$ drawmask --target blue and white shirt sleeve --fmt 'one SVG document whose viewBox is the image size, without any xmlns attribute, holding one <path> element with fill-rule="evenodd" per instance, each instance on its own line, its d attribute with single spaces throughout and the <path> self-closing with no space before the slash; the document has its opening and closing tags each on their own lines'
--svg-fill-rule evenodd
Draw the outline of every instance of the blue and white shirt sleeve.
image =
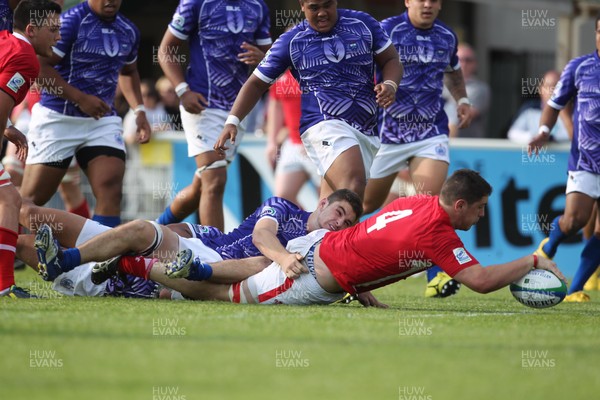
<svg viewBox="0 0 600 400">
<path fill-rule="evenodd" d="M 259 46 L 267 46 L 273 43 L 270 33 L 270 14 L 267 6 L 263 1 L 262 6 L 262 20 L 256 33 L 256 44 Z"/>
<path fill-rule="evenodd" d="M 285 72 L 287 68 L 291 66 L 291 60 L 289 48 L 289 44 L 292 37 L 292 33 L 296 31 L 293 29 L 285 33 L 276 40 L 271 48 L 268 50 L 263 59 L 254 71 L 253 74 L 263 81 L 270 84 L 274 82 L 277 78 Z"/>
<path fill-rule="evenodd" d="M 371 16 L 365 13 L 363 21 L 369 28 L 373 36 L 373 51 L 375 55 L 379 54 L 387 49 L 392 43 L 390 37 L 377 20 Z"/>
<path fill-rule="evenodd" d="M 199 14 L 199 8 L 201 7 L 202 1 L 199 2 L 194 0 L 181 0 L 176 10 L 168 27 L 169 31 L 176 37 L 181 40 L 188 40 L 189 36 L 197 29 L 197 21 Z"/>
<path fill-rule="evenodd" d="M 134 32 L 134 43 L 130 53 L 125 62 L 126 66 L 134 63 L 137 61 L 139 48 L 141 37 L 140 33 L 137 27 L 132 26 L 132 28 Z"/>
<path fill-rule="evenodd" d="M 557 110 L 562 110 L 567 104 L 577 93 L 577 89 L 575 83 L 575 75 L 577 68 L 581 62 L 581 58 L 577 58 L 570 61 L 565 68 L 562 73 L 558 83 L 556 85 L 552 95 L 547 104 L 551 107 Z"/>
<path fill-rule="evenodd" d="M 451 57 L 450 62 L 445 72 L 452 72 L 457 70 L 460 69 L 460 64 L 459 59 L 457 54 L 458 44 L 458 39 L 455 33 L 453 31 L 452 33 L 455 39 L 454 44 L 453 52 Z"/>
<path fill-rule="evenodd" d="M 271 219 L 276 222 L 278 227 L 280 226 L 281 222 L 289 216 L 292 208 L 296 208 L 296 206 L 292 203 L 282 198 L 274 197 L 269 199 L 263 203 L 262 208 L 257 218 L 257 222 L 264 218 Z"/>
</svg>

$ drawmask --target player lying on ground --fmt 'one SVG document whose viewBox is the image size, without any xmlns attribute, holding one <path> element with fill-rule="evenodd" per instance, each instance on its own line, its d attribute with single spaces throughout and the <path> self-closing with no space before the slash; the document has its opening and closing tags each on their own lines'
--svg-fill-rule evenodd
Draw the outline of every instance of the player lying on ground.
<svg viewBox="0 0 600 400">
<path fill-rule="evenodd" d="M 155 260 L 172 261 L 179 250 L 192 248 L 212 261 L 234 258 L 242 258 L 263 254 L 299 274 L 304 267 L 296 258 L 285 250 L 285 246 L 290 239 L 301 236 L 316 229 L 325 228 L 337 230 L 354 224 L 362 212 L 361 200 L 349 190 L 341 190 L 320 201 L 316 210 L 312 213 L 304 211 L 285 199 L 271 198 L 264 203 L 233 232 L 225 234 L 212 227 L 188 224 L 177 224 L 167 227 L 148 221 L 134 221 L 117 228 L 109 229 L 91 221 L 55 210 L 45 209 L 28 204 L 23 210 L 20 223 L 35 231 L 40 223 L 45 223 L 37 232 L 35 243 L 39 258 L 33 253 L 32 238 L 22 238 L 23 247 L 29 249 L 28 256 L 24 250 L 19 254 L 31 264 L 39 262 L 42 276 L 47 280 L 54 280 L 62 273 L 72 271 L 82 263 L 107 259 L 110 269 L 120 267 L 125 273 L 147 267 Z M 235 282 L 261 270 L 267 264 L 260 262 L 249 270 L 229 271 L 226 276 L 228 282 Z M 91 278 L 96 283 L 104 282 L 110 275 L 100 273 L 97 279 Z M 122 254 L 140 254 L 152 255 L 149 259 L 131 256 L 121 257 Z M 54 234 L 61 245 L 70 247 L 80 246 L 62 251 L 54 239 Z M 81 251 L 79 259 L 73 259 L 72 254 Z M 91 272 L 89 270 L 84 277 L 86 281 Z M 219 272 L 212 278 L 219 279 Z M 232 274 L 241 274 L 236 278 Z M 76 278 L 80 273 L 74 272 Z"/>
<path fill-rule="evenodd" d="M 342 298 L 345 292 L 360 293 L 387 285 L 436 265 L 440 265 L 447 274 L 476 292 L 487 293 L 501 288 L 522 277 L 533 268 L 549 270 L 566 282 L 565 278 L 552 261 L 531 254 L 510 262 L 483 267 L 465 248 L 454 230 L 469 230 L 484 214 L 484 209 L 492 190 L 491 186 L 475 171 L 463 169 L 457 171 L 445 181 L 440 196 L 419 196 L 397 199 L 375 215 L 351 228 L 339 232 L 315 231 L 306 236 L 290 241 L 287 247 L 288 251 L 300 254 L 309 273 L 303 273 L 297 278 L 285 274 L 277 264 L 273 263 L 259 273 L 232 285 L 197 281 L 193 291 L 180 286 L 182 279 L 167 280 L 164 274 L 168 273 L 172 276 L 185 276 L 191 269 L 204 267 L 200 261 L 194 259 L 189 251 L 180 252 L 177 261 L 168 266 L 156 262 L 144 276 L 180 291 L 185 296 L 193 299 L 230 301 L 239 303 L 286 304 L 302 305 L 331 303 Z"/>
</svg>

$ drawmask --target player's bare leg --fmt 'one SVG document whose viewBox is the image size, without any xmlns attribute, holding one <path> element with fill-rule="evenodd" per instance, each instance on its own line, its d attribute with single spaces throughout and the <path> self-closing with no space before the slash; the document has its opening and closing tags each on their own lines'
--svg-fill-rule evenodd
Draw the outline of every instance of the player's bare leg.
<svg viewBox="0 0 600 400">
<path fill-rule="evenodd" d="M 223 198 L 227 176 L 227 171 L 225 167 L 209 168 L 201 172 L 201 192 L 199 206 L 199 214 L 201 223 L 204 225 L 214 226 L 223 232 L 224 228 Z M 221 159 L 214 151 L 209 151 L 196 156 L 196 162 L 199 168 L 213 163 Z"/>
<path fill-rule="evenodd" d="M 53 167 L 42 164 L 30 164 L 26 166 L 20 190 L 20 193 L 24 200 L 32 200 L 37 206 L 42 206 L 49 201 L 56 191 L 67 170 L 61 168 Z"/>
<path fill-rule="evenodd" d="M 439 195 L 443 184 L 447 176 L 449 164 L 443 161 L 419 157 L 415 157 L 409 161 L 409 169 L 411 178 L 417 194 L 432 195 Z"/>
<path fill-rule="evenodd" d="M 102 155 L 92 159 L 89 163 L 85 171 L 96 199 L 96 204 L 94 214 L 103 216 L 114 217 L 120 217 L 121 207 L 123 181 L 125 169 L 125 162 L 119 158 Z"/>
<path fill-rule="evenodd" d="M 365 194 L 365 198 L 363 204 L 365 214 L 368 214 L 374 211 L 383 205 L 396 178 L 396 173 L 383 178 L 371 179 L 370 178 L 367 184 Z"/>
<path fill-rule="evenodd" d="M 282 197 L 295 203 L 300 206 L 297 196 L 302 187 L 310 178 L 306 172 L 302 171 L 295 171 L 288 173 L 280 173 L 275 175 L 274 192 L 274 196 Z"/>
<path fill-rule="evenodd" d="M 113 257 L 129 253 L 134 254 L 138 254 L 146 251 L 151 248 L 153 251 L 151 256 L 163 261 L 170 261 L 174 259 L 178 251 L 179 241 L 178 236 L 168 228 L 163 226 L 157 225 L 145 220 L 136 220 L 112 229 L 87 241 L 78 248 L 81 256 L 81 263 L 107 260 Z M 161 230 L 162 240 L 154 249 L 153 245 L 157 244 L 157 228 Z"/>
<path fill-rule="evenodd" d="M 358 145 L 348 149 L 338 156 L 330 167 L 326 172 L 321 187 L 320 199 L 328 196 L 336 190 L 343 189 L 348 189 L 354 191 L 361 199 L 364 198 L 366 183 L 366 174 L 360 148 Z"/>
</svg>

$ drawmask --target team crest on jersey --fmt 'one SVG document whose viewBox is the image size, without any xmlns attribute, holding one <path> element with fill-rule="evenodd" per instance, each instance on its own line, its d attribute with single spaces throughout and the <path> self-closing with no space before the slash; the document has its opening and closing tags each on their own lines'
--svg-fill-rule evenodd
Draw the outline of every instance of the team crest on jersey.
<svg viewBox="0 0 600 400">
<path fill-rule="evenodd" d="M 244 24 L 244 15 L 240 12 L 239 7 L 232 8 L 228 7 L 227 10 L 227 27 L 230 32 L 235 34 L 239 33 L 243 30 Z"/>
<path fill-rule="evenodd" d="M 344 44 L 340 38 L 336 37 L 332 37 L 323 40 L 323 42 L 325 57 L 330 61 L 334 63 L 339 63 L 345 56 L 345 49 Z"/>
<path fill-rule="evenodd" d="M 102 29 L 102 34 L 104 49 L 106 54 L 110 57 L 115 57 L 119 52 L 119 42 L 117 36 L 113 30 L 109 29 Z"/>
<path fill-rule="evenodd" d="M 462 248 L 455 248 L 453 251 L 455 257 L 459 264 L 461 265 L 466 263 L 472 261 L 471 257 L 468 254 L 465 249 L 461 247 Z"/>
<path fill-rule="evenodd" d="M 183 30 L 185 22 L 185 17 L 184 17 L 176 12 L 173 17 L 172 22 L 173 27 L 179 30 Z"/>
<path fill-rule="evenodd" d="M 18 72 L 16 72 L 11 78 L 6 85 L 6 86 L 14 92 L 17 93 L 21 87 L 25 84 L 26 81 L 24 77 Z"/>
</svg>

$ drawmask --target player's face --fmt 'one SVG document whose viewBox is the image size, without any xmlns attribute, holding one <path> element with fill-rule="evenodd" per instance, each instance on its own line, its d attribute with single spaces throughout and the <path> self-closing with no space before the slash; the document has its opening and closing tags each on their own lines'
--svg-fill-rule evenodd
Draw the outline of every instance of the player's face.
<svg viewBox="0 0 600 400">
<path fill-rule="evenodd" d="M 488 196 L 484 196 L 482 199 L 471 204 L 464 203 L 460 210 L 460 218 L 458 223 L 456 229 L 463 230 L 468 230 L 479 221 L 479 219 L 485 215 L 485 207 L 488 201 Z"/>
<path fill-rule="evenodd" d="M 36 26 L 32 28 L 34 35 L 31 39 L 32 46 L 33 46 L 36 53 L 41 56 L 48 57 L 52 56 L 53 52 L 53 48 L 60 39 L 60 18 L 58 13 L 52 13 L 46 18 L 40 26 Z"/>
<path fill-rule="evenodd" d="M 103 19 L 109 20 L 114 19 L 118 12 L 121 6 L 122 0 L 88 0 L 88 4 L 94 13 L 95 13 Z"/>
<path fill-rule="evenodd" d="M 338 19 L 337 8 L 337 0 L 301 0 L 300 3 L 303 11 L 308 22 L 312 28 L 321 33 L 329 32 L 335 25 Z"/>
<path fill-rule="evenodd" d="M 317 220 L 320 228 L 336 231 L 352 226 L 356 222 L 357 218 L 350 204 L 346 201 L 337 201 L 330 204 L 325 204 Z"/>
<path fill-rule="evenodd" d="M 426 29 L 431 28 L 441 9 L 442 0 L 405 0 L 405 5 L 407 8 L 409 19 L 414 26 L 421 29 Z"/>
</svg>

